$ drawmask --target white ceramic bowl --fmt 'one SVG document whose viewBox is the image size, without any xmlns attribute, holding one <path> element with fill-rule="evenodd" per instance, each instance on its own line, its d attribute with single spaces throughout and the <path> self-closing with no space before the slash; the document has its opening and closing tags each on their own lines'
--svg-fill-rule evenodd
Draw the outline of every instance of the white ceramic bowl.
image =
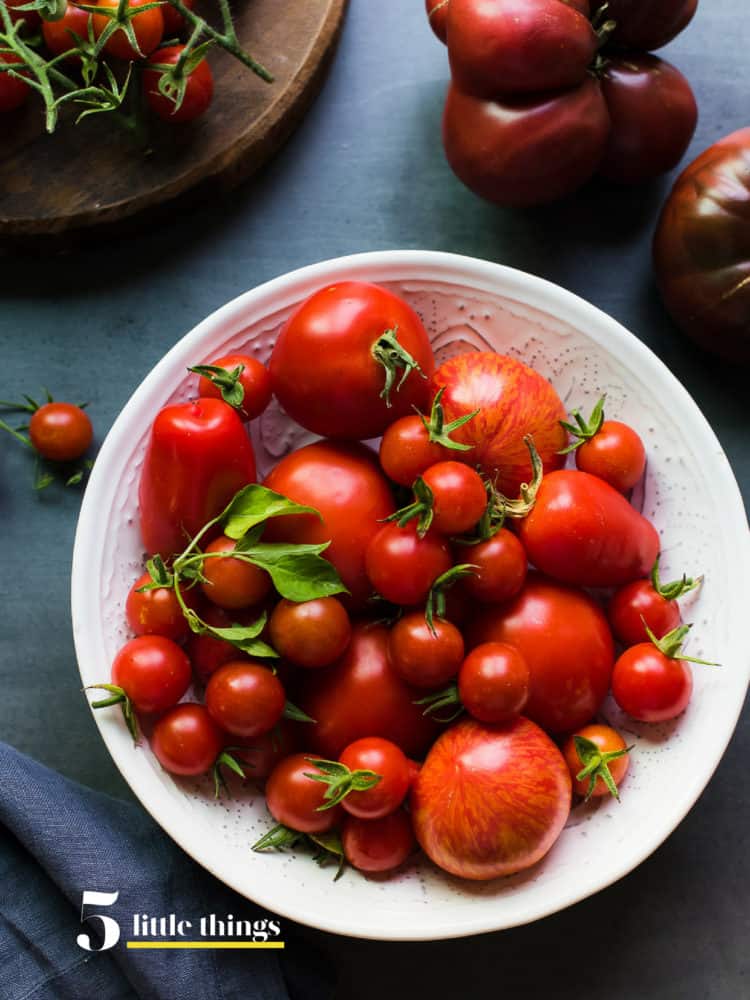
<svg viewBox="0 0 750 1000">
<path fill-rule="evenodd" d="M 662 532 L 664 578 L 687 571 L 706 575 L 700 595 L 684 601 L 686 619 L 695 623 L 689 653 L 722 663 L 720 667 L 694 667 L 695 693 L 685 716 L 668 725 L 640 725 L 621 717 L 610 702 L 604 711 L 637 744 L 621 801 L 577 808 L 551 854 L 530 872 L 484 884 L 468 883 L 442 873 L 423 859 L 390 880 L 367 879 L 351 869 L 334 885 L 331 868 L 319 869 L 306 854 L 253 854 L 249 847 L 271 824 L 261 795 L 248 790 L 231 800 L 214 801 L 203 782 L 176 782 L 162 770 L 146 747 L 135 750 L 117 709 L 94 713 L 102 735 L 125 780 L 165 831 L 202 865 L 240 893 L 281 915 L 333 932 L 379 939 L 433 939 L 463 936 L 530 922 L 579 901 L 625 875 L 656 849 L 683 818 L 709 780 L 733 732 L 748 683 L 750 656 L 739 626 L 745 616 L 746 581 L 750 576 L 750 545 L 742 501 L 724 452 L 692 399 L 664 365 L 627 330 L 587 302 L 539 278 L 491 263 L 448 254 L 406 251 L 363 254 L 322 263 L 280 277 L 238 297 L 199 324 L 164 357 L 129 400 L 102 447 L 82 504 L 73 560 L 72 609 L 77 656 L 84 685 L 106 679 L 113 656 L 127 638 L 123 609 L 127 591 L 143 565 L 137 521 L 137 481 L 150 425 L 160 406 L 189 397 L 194 380 L 186 377 L 186 367 L 242 347 L 266 360 L 279 328 L 294 307 L 317 288 L 342 278 L 381 282 L 407 299 L 421 315 L 440 357 L 481 346 L 517 355 L 550 378 L 567 405 L 587 408 L 606 390 L 608 415 L 630 421 L 644 437 L 649 458 L 645 487 L 635 500 Z M 261 474 L 307 436 L 273 408 L 254 430 Z"/>
</svg>

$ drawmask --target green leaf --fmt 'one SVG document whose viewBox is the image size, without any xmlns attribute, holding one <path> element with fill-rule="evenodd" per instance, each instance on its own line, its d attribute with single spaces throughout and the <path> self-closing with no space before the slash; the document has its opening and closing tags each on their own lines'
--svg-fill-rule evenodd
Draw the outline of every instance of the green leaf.
<svg viewBox="0 0 750 1000">
<path fill-rule="evenodd" d="M 225 535 L 235 540 L 242 538 L 250 529 L 270 518 L 278 516 L 305 514 L 312 514 L 320 518 L 320 513 L 314 508 L 298 504 L 281 495 L 259 484 L 250 484 L 238 492 L 220 517 Z"/>
<path fill-rule="evenodd" d="M 318 545 L 299 545 L 279 543 L 275 544 L 258 544 L 246 552 L 247 560 L 268 572 L 277 591 L 285 598 L 294 602 L 301 602 L 342 593 L 348 593 L 333 565 L 320 554 L 327 549 L 329 542 Z"/>
</svg>

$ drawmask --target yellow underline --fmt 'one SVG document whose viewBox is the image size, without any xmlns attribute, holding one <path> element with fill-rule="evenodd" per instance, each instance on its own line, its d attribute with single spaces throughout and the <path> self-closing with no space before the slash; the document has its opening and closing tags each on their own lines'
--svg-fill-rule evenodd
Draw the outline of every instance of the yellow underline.
<svg viewBox="0 0 750 1000">
<path fill-rule="evenodd" d="M 238 941 L 138 941 L 130 940 L 126 942 L 127 949 L 284 949 L 285 943 L 280 941 L 264 942 Z"/>
</svg>

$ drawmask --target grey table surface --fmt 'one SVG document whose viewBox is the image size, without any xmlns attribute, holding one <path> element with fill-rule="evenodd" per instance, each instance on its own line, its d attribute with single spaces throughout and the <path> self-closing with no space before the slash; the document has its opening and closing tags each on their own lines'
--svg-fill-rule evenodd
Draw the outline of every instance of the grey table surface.
<svg viewBox="0 0 750 1000">
<path fill-rule="evenodd" d="M 87 398 L 100 441 L 130 394 L 161 355 L 199 320 L 238 293 L 297 266 L 351 252 L 388 248 L 430 248 L 469 254 L 525 269 L 577 292 L 614 316 L 652 348 L 685 384 L 708 418 L 727 452 L 746 498 L 750 495 L 750 399 L 744 373 L 710 360 L 680 337 L 659 303 L 650 271 L 649 239 L 670 178 L 632 192 L 598 184 L 555 208 L 520 213 L 494 208 L 475 199 L 451 174 L 442 155 L 439 118 L 448 75 L 446 55 L 427 27 L 420 0 L 352 0 L 340 48 L 326 85 L 304 123 L 272 163 L 239 191 L 133 237 L 43 262 L 14 254 L 0 261 L 0 399 L 47 385 L 58 398 Z M 748 851 L 750 723 L 746 713 L 714 778 L 686 819 L 658 851 L 627 878 L 583 903 L 531 926 L 471 939 L 418 945 L 375 944 L 309 932 L 341 967 L 339 999 L 382 997 L 482 995 L 496 991 L 507 997 L 734 998 L 750 996 L 750 855 Z M 126 798 L 131 794 L 114 768 L 81 695 L 73 648 L 69 609 L 69 573 L 79 494 L 55 486 L 37 498 L 31 489 L 29 457 L 6 435 L 0 443 L 0 509 L 3 567 L 0 577 L 0 737 L 81 782 Z M 704 0 L 691 27 L 664 51 L 690 78 L 700 105 L 700 123 L 688 155 L 693 156 L 721 136 L 750 122 L 746 73 L 750 31 L 744 0 Z"/>
</svg>

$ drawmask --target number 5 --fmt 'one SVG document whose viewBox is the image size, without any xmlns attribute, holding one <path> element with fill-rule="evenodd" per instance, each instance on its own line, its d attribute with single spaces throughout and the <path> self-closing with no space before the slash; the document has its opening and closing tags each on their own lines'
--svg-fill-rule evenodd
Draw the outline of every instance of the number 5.
<svg viewBox="0 0 750 1000">
<path fill-rule="evenodd" d="M 85 915 L 85 908 L 92 905 L 109 906 L 114 904 L 118 900 L 119 890 L 111 893 L 92 891 L 82 891 L 81 922 L 99 920 L 104 933 L 104 939 L 100 947 L 94 947 L 89 933 L 82 933 L 77 936 L 77 943 L 79 947 L 92 952 L 108 950 L 116 945 L 120 937 L 120 927 L 114 918 L 96 913 Z"/>
</svg>

